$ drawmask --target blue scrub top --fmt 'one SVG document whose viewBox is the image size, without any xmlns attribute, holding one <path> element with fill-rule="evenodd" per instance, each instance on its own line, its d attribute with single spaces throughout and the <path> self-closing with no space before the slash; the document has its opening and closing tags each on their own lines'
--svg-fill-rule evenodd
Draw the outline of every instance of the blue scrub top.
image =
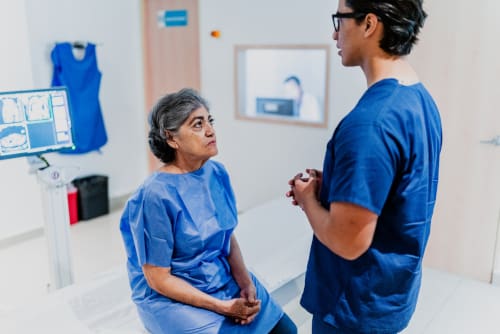
<svg viewBox="0 0 500 334">
<path fill-rule="evenodd" d="M 340 123 L 327 146 L 323 169 L 323 178 L 320 195 L 321 204 L 328 210 L 332 202 L 343 202 L 352 203 L 368 209 L 379 216 L 372 244 L 362 256 L 353 261 L 345 260 L 332 252 L 314 237 L 312 243 L 301 304 L 318 318 L 339 329 L 334 333 L 396 333 L 406 327 L 414 311 L 421 282 L 421 265 L 425 247 L 428 240 L 438 181 L 439 157 L 442 140 L 440 117 L 435 103 L 422 84 L 403 86 L 393 79 L 387 79 L 376 83 L 367 90 L 356 106 Z"/>
<path fill-rule="evenodd" d="M 267 291 L 253 275 L 251 276 L 257 289 L 257 298 L 261 300 L 261 311 L 250 325 L 238 325 L 232 320 L 213 312 L 177 302 L 158 293 L 149 287 L 142 271 L 142 265 L 147 264 L 171 268 L 171 273 L 183 279 L 196 288 L 219 299 L 230 299 L 239 297 L 239 288 L 232 276 L 227 259 L 230 249 L 230 239 L 237 222 L 237 213 L 235 199 L 228 175 L 222 164 L 209 160 L 197 171 L 184 174 L 173 174 L 157 172 L 148 178 L 129 200 L 122 215 L 120 227 L 128 258 L 127 266 L 132 292 L 132 299 L 136 303 L 139 314 L 146 328 L 153 333 L 266 333 L 272 329 L 282 316 L 282 310 L 270 297 Z"/>
</svg>

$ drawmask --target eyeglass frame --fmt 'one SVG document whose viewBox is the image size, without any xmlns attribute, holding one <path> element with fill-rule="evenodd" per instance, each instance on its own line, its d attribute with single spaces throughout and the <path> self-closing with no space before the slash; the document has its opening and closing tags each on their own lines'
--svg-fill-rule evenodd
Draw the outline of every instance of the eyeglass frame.
<svg viewBox="0 0 500 334">
<path fill-rule="evenodd" d="M 337 12 L 334 14 L 332 14 L 332 20 L 335 32 L 338 32 L 340 28 L 340 20 L 338 19 L 346 18 L 361 19 L 365 17 L 369 14 L 368 13 L 360 12 L 349 12 L 347 13 Z"/>
</svg>

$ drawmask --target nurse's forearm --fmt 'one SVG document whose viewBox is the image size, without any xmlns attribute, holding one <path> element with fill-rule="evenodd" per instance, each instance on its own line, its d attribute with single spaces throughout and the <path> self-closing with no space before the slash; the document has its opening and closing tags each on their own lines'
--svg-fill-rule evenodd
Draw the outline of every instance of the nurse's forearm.
<svg viewBox="0 0 500 334">
<path fill-rule="evenodd" d="M 331 203 L 329 211 L 323 208 L 318 201 L 308 201 L 304 203 L 304 210 L 317 239 L 334 253 L 347 260 L 355 260 L 366 252 L 372 242 L 375 231 L 378 216 L 367 209 L 350 203 Z"/>
</svg>

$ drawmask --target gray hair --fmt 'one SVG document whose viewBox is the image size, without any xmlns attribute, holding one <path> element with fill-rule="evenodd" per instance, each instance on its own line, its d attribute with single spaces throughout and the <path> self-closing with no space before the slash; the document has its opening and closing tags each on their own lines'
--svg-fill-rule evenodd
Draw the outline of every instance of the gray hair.
<svg viewBox="0 0 500 334">
<path fill-rule="evenodd" d="M 168 135 L 167 133 L 176 134 L 181 126 L 188 118 L 192 112 L 202 107 L 209 111 L 208 103 L 194 90 L 189 88 L 185 88 L 175 93 L 168 94 L 158 100 L 155 106 L 153 107 L 149 116 L 150 129 L 148 139 L 150 148 L 153 154 L 164 163 L 169 163 L 175 159 L 175 150 L 167 144 Z"/>
</svg>

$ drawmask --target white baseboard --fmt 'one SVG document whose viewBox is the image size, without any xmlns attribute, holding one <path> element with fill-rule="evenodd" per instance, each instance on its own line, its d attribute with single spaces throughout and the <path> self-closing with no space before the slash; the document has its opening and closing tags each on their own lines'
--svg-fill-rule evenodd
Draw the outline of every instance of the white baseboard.
<svg viewBox="0 0 500 334">
<path fill-rule="evenodd" d="M 3 238 L 0 239 L 0 249 L 6 248 L 21 242 L 38 237 L 42 236 L 44 232 L 44 230 L 42 226 L 34 228 L 32 230 L 28 230 L 14 235 Z"/>
<path fill-rule="evenodd" d="M 43 222 L 40 227 L 36 227 L 30 230 L 19 232 L 19 233 L 4 237 L 0 237 L 0 249 L 6 248 L 24 241 L 39 237 L 43 235 L 44 231 Z M 109 203 L 110 213 L 118 210 L 122 210 L 126 202 L 131 195 L 132 194 L 125 194 L 125 195 L 114 197 L 109 199 Z"/>
<path fill-rule="evenodd" d="M 498 271 L 497 271 L 493 273 L 492 278 L 492 284 L 498 286 L 500 286 L 500 272 Z"/>
<path fill-rule="evenodd" d="M 110 198 L 109 203 L 110 212 L 113 212 L 118 210 L 122 210 L 125 204 L 132 194 L 130 193 L 127 194 L 115 197 Z"/>
</svg>

